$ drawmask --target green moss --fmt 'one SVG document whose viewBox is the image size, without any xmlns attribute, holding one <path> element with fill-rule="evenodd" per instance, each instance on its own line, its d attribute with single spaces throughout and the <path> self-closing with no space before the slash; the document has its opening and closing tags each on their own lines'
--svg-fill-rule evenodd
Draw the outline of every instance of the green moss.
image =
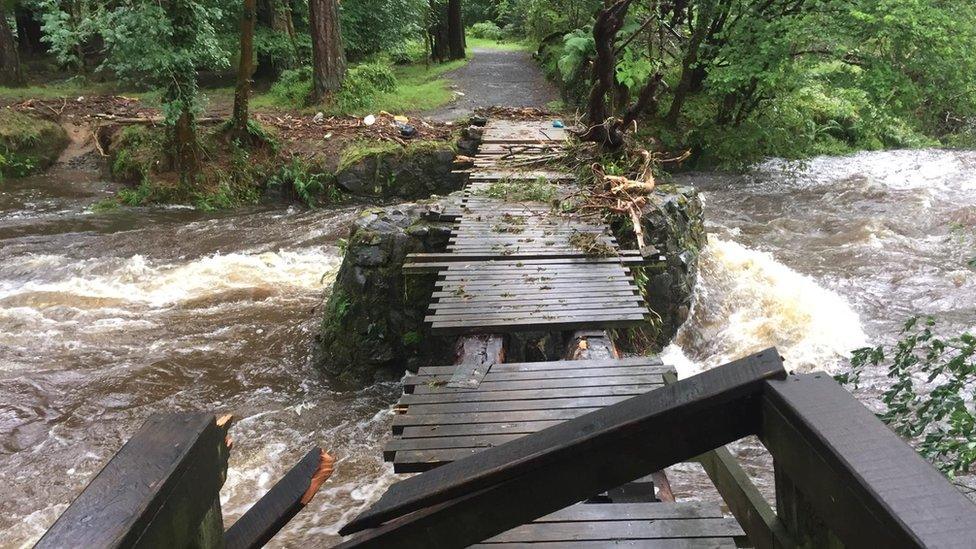
<svg viewBox="0 0 976 549">
<path fill-rule="evenodd" d="M 508 201 L 527 201 L 550 202 L 554 200 L 556 195 L 556 187 L 543 178 L 530 182 L 518 182 L 498 181 L 491 184 L 484 190 L 477 193 L 492 198 L 499 198 Z"/>
<path fill-rule="evenodd" d="M 0 176 L 11 177 L 22 177 L 36 173 L 52 165 L 67 145 L 68 139 L 66 132 L 57 123 L 9 109 L 0 109 Z"/>
<path fill-rule="evenodd" d="M 341 153 L 337 172 L 341 172 L 371 157 L 384 157 L 393 156 L 397 158 L 403 158 L 415 155 L 433 153 L 446 150 L 456 151 L 456 145 L 452 142 L 448 142 L 428 140 L 421 140 L 408 143 L 405 147 L 393 142 L 385 141 L 356 141 L 347 146 Z"/>
</svg>

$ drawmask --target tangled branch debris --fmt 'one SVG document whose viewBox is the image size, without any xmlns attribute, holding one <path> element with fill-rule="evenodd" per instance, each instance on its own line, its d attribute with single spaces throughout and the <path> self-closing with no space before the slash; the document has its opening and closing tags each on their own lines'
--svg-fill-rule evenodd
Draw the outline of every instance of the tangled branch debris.
<svg viewBox="0 0 976 549">
<path fill-rule="evenodd" d="M 655 164 L 684 161 L 691 153 L 687 151 L 678 157 L 665 159 L 658 154 L 651 153 L 646 150 L 640 150 L 637 155 L 642 159 L 636 178 L 607 174 L 604 166 L 598 162 L 591 163 L 590 169 L 593 175 L 593 183 L 590 189 L 575 194 L 578 204 L 575 209 L 581 213 L 602 214 L 608 212 L 626 216 L 631 220 L 639 249 L 646 247 L 641 221 L 641 213 L 644 207 L 653 200 L 653 194 L 656 184 L 653 172 Z"/>
</svg>

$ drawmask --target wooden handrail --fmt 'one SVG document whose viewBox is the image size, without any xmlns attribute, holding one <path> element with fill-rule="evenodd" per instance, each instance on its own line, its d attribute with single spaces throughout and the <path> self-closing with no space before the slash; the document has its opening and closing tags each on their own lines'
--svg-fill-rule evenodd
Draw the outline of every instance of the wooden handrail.
<svg viewBox="0 0 976 549">
<path fill-rule="evenodd" d="M 976 547 L 976 506 L 947 481 L 945 477 L 827 374 L 791 375 L 787 380 L 766 382 L 762 404 L 763 423 L 759 436 L 774 458 L 779 485 L 787 479 L 803 499 L 803 508 L 808 507 L 837 538 L 848 547 Z M 782 505 L 792 503 L 788 497 L 778 497 L 778 512 L 796 540 L 803 546 L 815 533 L 794 522 Z M 814 545 L 822 547 L 823 542 L 814 537 Z M 785 495 L 778 485 L 778 495 Z"/>
<path fill-rule="evenodd" d="M 461 547 L 477 542 L 581 500 L 735 440 L 758 429 L 758 403 L 763 380 L 785 376 L 780 356 L 771 349 L 633 398 L 446 465 L 394 485 L 376 504 L 339 532 L 345 534 L 388 523 L 345 543 L 341 547 Z"/>
</svg>

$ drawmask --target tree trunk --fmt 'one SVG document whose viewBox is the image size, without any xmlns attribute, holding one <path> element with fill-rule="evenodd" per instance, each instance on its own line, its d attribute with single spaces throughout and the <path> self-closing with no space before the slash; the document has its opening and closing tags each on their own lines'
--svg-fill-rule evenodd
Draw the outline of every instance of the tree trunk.
<svg viewBox="0 0 976 549">
<path fill-rule="evenodd" d="M 448 0 L 447 29 L 449 55 L 450 59 L 463 59 L 465 55 L 464 29 L 462 19 L 461 0 Z"/>
<path fill-rule="evenodd" d="M 252 75 L 253 80 L 276 80 L 285 69 L 295 68 L 298 64 L 298 47 L 290 3 L 286 0 L 261 0 L 258 4 L 256 28 L 269 28 L 273 34 L 286 37 L 290 47 L 288 52 L 281 56 L 274 56 L 268 51 L 257 51 L 257 64 Z"/>
<path fill-rule="evenodd" d="M 17 46 L 15 39 L 7 21 L 5 11 L 0 3 L 0 85 L 9 86 L 19 86 L 24 84 L 23 75 L 21 68 Z"/>
<path fill-rule="evenodd" d="M 41 39 L 43 35 L 40 22 L 38 18 L 37 12 L 33 9 L 18 4 L 15 8 L 15 16 L 17 28 L 17 33 L 20 50 L 22 54 L 29 55 L 47 53 L 47 48 Z"/>
<path fill-rule="evenodd" d="M 254 57 L 253 47 L 256 18 L 256 0 L 243 0 L 243 10 L 241 22 L 240 43 L 240 58 L 232 121 L 232 135 L 239 139 L 244 139 L 248 134 L 248 105 L 251 88 L 251 79 L 254 68 L 253 55 Z"/>
<path fill-rule="evenodd" d="M 430 23 L 427 30 L 430 55 L 431 59 L 437 62 L 442 62 L 446 60 L 450 57 L 450 52 L 447 20 L 443 5 L 437 0 L 429 0 L 430 16 Z"/>
<path fill-rule="evenodd" d="M 309 0 L 310 22 L 313 46 L 313 61 L 314 101 L 321 101 L 340 88 L 345 76 L 346 68 L 346 61 L 342 42 L 339 17 L 338 0 Z"/>
<path fill-rule="evenodd" d="M 188 187 L 193 184 L 199 171 L 198 158 L 198 150 L 199 146 L 195 130 L 194 118 L 189 105 L 184 102 L 184 107 L 172 130 L 170 141 L 174 146 L 171 160 L 175 171 L 179 172 L 181 184 Z"/>
</svg>

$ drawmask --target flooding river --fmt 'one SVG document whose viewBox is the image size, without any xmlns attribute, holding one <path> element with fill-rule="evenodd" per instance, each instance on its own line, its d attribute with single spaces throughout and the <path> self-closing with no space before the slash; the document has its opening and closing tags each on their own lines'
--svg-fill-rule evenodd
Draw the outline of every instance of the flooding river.
<svg viewBox="0 0 976 549">
<path fill-rule="evenodd" d="M 229 476 L 222 493 L 225 516 L 231 522 L 314 444 L 322 444 L 340 458 L 336 473 L 313 502 L 275 541 L 276 546 L 328 547 L 339 525 L 381 494 L 394 479 L 379 452 L 400 387 L 391 383 L 357 391 L 339 391 L 309 365 L 318 308 L 340 261 L 337 243 L 357 208 L 312 211 L 266 206 L 230 213 L 208 213 L 185 209 L 126 208 L 94 214 L 90 206 L 114 190 L 90 172 L 62 172 L 0 184 L 0 481 L 0 547 L 32 544 L 147 415 L 163 409 L 213 409 L 237 414 Z M 976 253 L 976 152 L 898 151 L 813 160 L 800 170 L 771 162 L 750 175 L 686 174 L 679 179 L 704 190 L 711 240 L 703 260 L 701 282 L 691 318 L 665 355 L 687 375 L 768 345 L 776 345 L 796 370 L 841 369 L 850 350 L 869 342 L 890 341 L 908 315 L 936 313 L 942 329 L 955 334 L 976 324 L 976 273 L 965 265 Z M 702 498 L 692 470 L 674 471 L 679 495 Z M 739 449 L 757 472 L 765 462 L 757 448 L 746 444 Z"/>
</svg>

